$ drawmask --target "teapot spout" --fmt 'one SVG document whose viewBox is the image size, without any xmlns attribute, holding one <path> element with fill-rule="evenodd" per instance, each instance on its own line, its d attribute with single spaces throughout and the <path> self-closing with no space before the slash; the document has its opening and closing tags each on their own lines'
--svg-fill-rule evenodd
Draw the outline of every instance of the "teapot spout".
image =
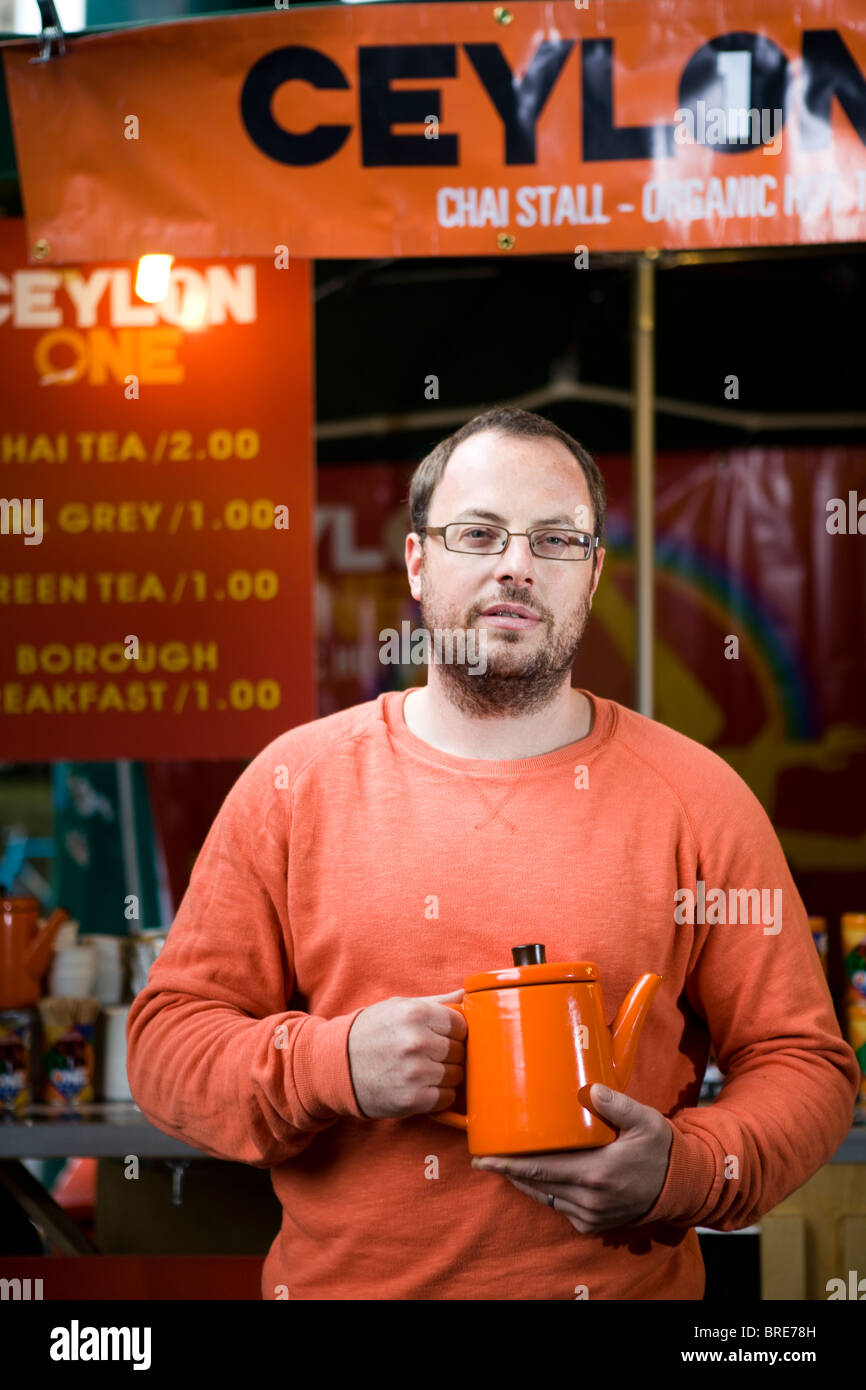
<svg viewBox="0 0 866 1390">
<path fill-rule="evenodd" d="M 41 979 L 46 973 L 50 963 L 51 953 L 56 936 L 63 923 L 69 919 L 69 913 L 61 907 L 57 907 L 51 914 L 44 926 L 33 939 L 26 956 L 26 969 L 31 979 Z"/>
<path fill-rule="evenodd" d="M 635 1058 L 639 1039 L 650 1005 L 663 977 L 653 973 L 646 973 L 636 982 L 622 1003 L 612 1027 L 612 1058 L 617 1087 L 624 1091 L 629 1081 Z"/>
</svg>

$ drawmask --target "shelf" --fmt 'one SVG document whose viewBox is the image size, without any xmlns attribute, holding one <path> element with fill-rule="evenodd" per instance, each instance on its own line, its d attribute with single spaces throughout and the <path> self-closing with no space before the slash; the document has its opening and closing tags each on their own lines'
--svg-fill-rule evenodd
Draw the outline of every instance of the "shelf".
<svg viewBox="0 0 866 1390">
<path fill-rule="evenodd" d="M 62 1110 L 44 1106 L 32 1106 L 20 1116 L 3 1116 L 0 1120 L 0 1158 L 116 1157 L 122 1158 L 131 1153 L 143 1158 L 189 1159 L 214 1157 L 158 1130 L 132 1102 L 106 1103 L 79 1106 L 74 1110 Z"/>
</svg>

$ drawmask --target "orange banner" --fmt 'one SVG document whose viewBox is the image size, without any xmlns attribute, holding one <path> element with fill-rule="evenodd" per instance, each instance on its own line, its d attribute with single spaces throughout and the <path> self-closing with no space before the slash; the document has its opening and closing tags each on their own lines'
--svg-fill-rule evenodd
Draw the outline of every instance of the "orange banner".
<svg viewBox="0 0 866 1390">
<path fill-rule="evenodd" d="M 866 14 L 861 0 L 763 0 L 758 18 L 753 0 L 681 0 L 675 5 L 644 0 L 576 0 L 570 3 L 408 4 L 290 9 L 178 22 L 70 39 L 66 54 L 34 66 L 34 41 L 6 43 L 3 51 L 32 263 L 134 258 L 149 250 L 181 256 L 269 256 L 280 243 L 301 257 L 358 257 L 573 252 L 576 260 L 597 251 L 858 241 L 866 238 Z"/>
<path fill-rule="evenodd" d="M 0 220 L 0 623 L 0 757 L 17 761 L 251 757 L 285 729 L 314 717 L 315 681 L 313 619 L 313 392 L 309 262 L 186 262 L 173 266 L 167 295 L 154 305 L 134 296 L 134 267 L 114 263 L 70 269 L 26 268 L 23 221 Z"/>
</svg>

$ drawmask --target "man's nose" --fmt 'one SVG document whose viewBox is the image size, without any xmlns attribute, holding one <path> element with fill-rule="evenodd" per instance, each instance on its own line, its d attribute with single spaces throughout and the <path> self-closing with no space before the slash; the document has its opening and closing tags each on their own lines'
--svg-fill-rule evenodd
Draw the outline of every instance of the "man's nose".
<svg viewBox="0 0 866 1390">
<path fill-rule="evenodd" d="M 536 558 L 531 549 L 528 536 L 522 535 L 511 535 L 505 550 L 498 556 L 495 574 L 498 580 L 511 579 L 515 582 L 524 582 L 533 583 L 535 578 L 535 566 Z"/>
</svg>

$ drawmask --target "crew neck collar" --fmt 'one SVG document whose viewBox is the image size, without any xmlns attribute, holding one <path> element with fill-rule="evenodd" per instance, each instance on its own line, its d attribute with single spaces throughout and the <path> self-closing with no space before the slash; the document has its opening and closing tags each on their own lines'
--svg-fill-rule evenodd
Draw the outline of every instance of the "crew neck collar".
<svg viewBox="0 0 866 1390">
<path fill-rule="evenodd" d="M 525 758 L 504 760 L 463 758 L 454 756 L 426 742 L 411 731 L 406 723 L 403 705 L 408 695 L 420 687 L 412 687 L 408 690 L 387 692 L 382 695 L 384 720 L 394 741 L 412 755 L 430 763 L 466 773 L 496 776 L 519 773 L 524 775 L 561 766 L 577 759 L 582 762 L 610 736 L 614 722 L 611 702 L 596 696 L 584 688 L 577 688 L 590 702 L 593 712 L 592 730 L 583 738 L 553 751 Z"/>
</svg>

